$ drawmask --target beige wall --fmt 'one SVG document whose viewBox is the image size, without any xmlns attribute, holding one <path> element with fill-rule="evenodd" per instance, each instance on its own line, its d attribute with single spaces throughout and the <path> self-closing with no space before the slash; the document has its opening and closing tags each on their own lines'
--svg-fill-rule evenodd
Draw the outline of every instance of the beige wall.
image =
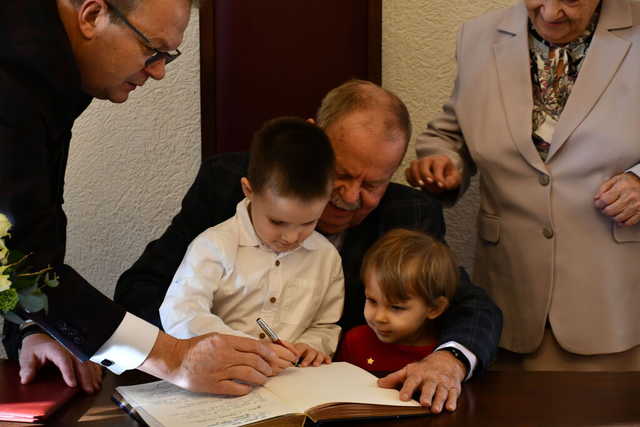
<svg viewBox="0 0 640 427">
<path fill-rule="evenodd" d="M 425 128 L 427 122 L 439 112 L 443 103 L 449 96 L 455 76 L 455 42 L 457 31 L 461 23 L 487 11 L 511 5 L 516 0 L 484 0 L 480 1 L 456 0 L 383 0 L 383 86 L 393 91 L 405 101 L 411 113 L 414 131 L 414 137 L 404 162 L 405 167 L 415 158 L 414 144 L 415 136 Z M 454 207 L 445 211 L 447 230 L 447 239 L 462 263 L 470 270 L 473 258 L 475 219 L 478 203 L 477 183 L 474 178 L 473 184 L 460 202 Z M 395 180 L 404 183 L 404 166 L 396 173 Z"/>
</svg>

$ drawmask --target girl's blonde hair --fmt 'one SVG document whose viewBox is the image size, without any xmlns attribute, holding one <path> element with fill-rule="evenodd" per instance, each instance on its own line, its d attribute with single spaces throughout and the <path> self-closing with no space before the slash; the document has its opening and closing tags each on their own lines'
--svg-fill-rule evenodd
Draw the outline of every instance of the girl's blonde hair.
<svg viewBox="0 0 640 427">
<path fill-rule="evenodd" d="M 455 293 L 459 279 L 459 272 L 455 258 L 452 252 L 445 244 L 422 232 L 403 229 L 394 229 L 384 234 L 367 252 L 364 257 L 361 269 L 361 277 L 365 281 L 365 275 L 374 273 L 377 279 L 382 293 L 389 302 L 394 303 L 404 301 L 415 295 L 423 299 L 427 305 L 433 307 L 437 298 L 443 296 L 450 302 Z"/>
</svg>

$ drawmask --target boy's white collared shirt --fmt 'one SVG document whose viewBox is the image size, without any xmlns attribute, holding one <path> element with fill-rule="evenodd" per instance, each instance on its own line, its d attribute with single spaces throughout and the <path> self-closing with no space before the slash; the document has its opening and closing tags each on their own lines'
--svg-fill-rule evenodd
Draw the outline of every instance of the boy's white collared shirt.
<svg viewBox="0 0 640 427">
<path fill-rule="evenodd" d="M 248 200 L 244 199 L 237 206 L 236 215 L 224 222 L 201 233 L 190 245 L 174 277 L 160 310 L 163 327 L 170 334 L 182 339 L 211 332 L 259 338 L 262 332 L 256 324 L 256 318 L 261 317 L 274 328 L 284 341 L 302 342 L 331 355 L 336 349 L 340 329 L 336 324 L 342 313 L 344 294 L 344 283 L 340 257 L 334 246 L 321 235 L 315 231 L 294 250 L 278 254 L 262 243 L 255 233 L 247 210 Z"/>
</svg>

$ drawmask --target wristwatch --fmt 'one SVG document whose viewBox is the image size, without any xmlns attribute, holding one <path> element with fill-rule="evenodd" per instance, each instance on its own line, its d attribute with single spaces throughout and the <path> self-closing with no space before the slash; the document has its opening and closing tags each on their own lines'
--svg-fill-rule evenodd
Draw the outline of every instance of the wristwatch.
<svg viewBox="0 0 640 427">
<path fill-rule="evenodd" d="M 28 336 L 37 333 L 45 333 L 40 326 L 36 325 L 38 324 L 32 320 L 27 320 L 22 323 L 18 326 L 19 336 L 19 347 L 23 346 L 22 345 L 22 341 Z"/>
<path fill-rule="evenodd" d="M 37 323 L 32 320 L 29 319 L 25 321 L 19 325 L 19 331 L 21 332 L 27 328 L 28 328 L 33 325 L 37 325 L 35 324 Z"/>
<path fill-rule="evenodd" d="M 454 347 L 444 347 L 437 350 L 440 351 L 445 351 L 450 353 L 458 360 L 462 363 L 466 370 L 465 373 L 465 378 L 470 372 L 471 364 L 467 357 L 465 356 L 463 352 L 458 349 Z"/>
</svg>

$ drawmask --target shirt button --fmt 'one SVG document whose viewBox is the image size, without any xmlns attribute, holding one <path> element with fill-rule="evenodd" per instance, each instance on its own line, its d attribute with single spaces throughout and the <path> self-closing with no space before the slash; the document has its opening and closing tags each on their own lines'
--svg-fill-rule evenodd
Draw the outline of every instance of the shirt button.
<svg viewBox="0 0 640 427">
<path fill-rule="evenodd" d="M 259 336 L 260 339 L 263 339 L 267 336 L 263 333 L 260 333 Z"/>
<path fill-rule="evenodd" d="M 548 239 L 552 238 L 554 235 L 554 233 L 552 229 L 547 227 L 546 226 L 543 230 L 543 236 Z"/>
<path fill-rule="evenodd" d="M 270 300 L 271 303 L 275 303 L 276 302 L 276 298 L 275 297 L 271 297 Z"/>
<path fill-rule="evenodd" d="M 275 261 L 275 266 L 279 266 L 280 265 L 280 261 L 278 260 Z"/>
<path fill-rule="evenodd" d="M 545 186 L 547 186 L 550 182 L 550 178 L 548 175 L 544 174 L 540 174 L 538 178 L 539 178 L 539 181 L 540 185 Z"/>
</svg>

